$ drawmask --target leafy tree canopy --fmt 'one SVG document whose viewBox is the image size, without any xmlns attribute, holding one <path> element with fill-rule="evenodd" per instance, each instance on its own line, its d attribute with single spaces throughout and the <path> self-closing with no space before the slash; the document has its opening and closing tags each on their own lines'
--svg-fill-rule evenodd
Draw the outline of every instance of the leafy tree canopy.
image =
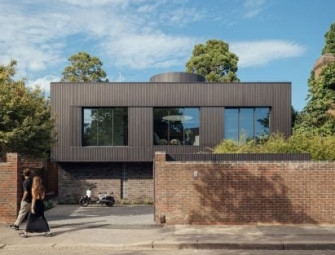
<svg viewBox="0 0 335 255">
<path fill-rule="evenodd" d="M 54 128 L 54 123 L 50 115 L 49 102 L 45 99 L 44 94 L 39 88 L 33 89 L 27 88 L 23 80 L 16 81 L 12 78 L 15 74 L 16 61 L 14 60 L 7 65 L 0 65 L 0 155 L 3 156 L 9 152 L 16 152 L 29 157 L 46 157 L 50 149 L 52 144 L 55 140 L 55 136 L 53 132 Z"/>
<path fill-rule="evenodd" d="M 187 72 L 199 74 L 204 76 L 208 82 L 239 82 L 236 73 L 238 69 L 237 65 L 238 61 L 238 57 L 233 53 L 229 51 L 229 45 L 223 41 L 219 40 L 208 40 L 205 44 L 201 44 L 195 45 L 194 50 L 193 48 L 192 56 L 186 64 L 186 70 Z"/>
<path fill-rule="evenodd" d="M 106 74 L 102 67 L 103 64 L 98 57 L 91 57 L 88 53 L 84 52 L 80 52 L 73 55 L 68 59 L 72 65 L 66 67 L 63 72 L 61 81 L 70 82 L 86 82 L 90 81 L 101 82 L 108 81 L 106 78 Z"/>
<path fill-rule="evenodd" d="M 297 133 L 317 133 L 323 135 L 335 135 L 335 117 L 333 113 L 334 112 L 335 98 L 335 62 L 324 65 L 318 78 L 315 75 L 313 70 L 308 81 L 309 91 L 307 104 L 303 110 L 298 116 L 294 130 Z M 331 53 L 335 54 L 335 22 L 326 34 L 325 36 L 326 40 L 326 44 L 322 52 L 325 53 Z"/>
<path fill-rule="evenodd" d="M 332 23 L 330 29 L 325 35 L 325 37 L 326 43 L 322 51 L 322 54 L 329 53 L 331 53 L 335 55 L 335 23 Z"/>
</svg>

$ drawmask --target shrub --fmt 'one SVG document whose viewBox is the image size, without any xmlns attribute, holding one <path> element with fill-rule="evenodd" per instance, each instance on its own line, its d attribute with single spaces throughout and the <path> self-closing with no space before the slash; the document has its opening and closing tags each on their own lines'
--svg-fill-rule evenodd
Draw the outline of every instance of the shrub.
<svg viewBox="0 0 335 255">
<path fill-rule="evenodd" d="M 45 209 L 46 210 L 48 210 L 54 207 L 55 206 L 53 202 L 50 200 L 45 200 L 43 201 Z"/>
<path fill-rule="evenodd" d="M 267 140 L 263 140 L 256 142 L 253 140 L 247 142 L 242 138 L 240 142 L 236 142 L 231 140 L 223 140 L 219 145 L 214 148 L 213 152 L 216 153 L 310 153 L 313 160 L 335 160 L 335 136 L 322 136 L 318 134 L 296 134 L 292 135 L 289 139 L 285 139 L 283 135 L 278 133 L 272 133 Z"/>
</svg>

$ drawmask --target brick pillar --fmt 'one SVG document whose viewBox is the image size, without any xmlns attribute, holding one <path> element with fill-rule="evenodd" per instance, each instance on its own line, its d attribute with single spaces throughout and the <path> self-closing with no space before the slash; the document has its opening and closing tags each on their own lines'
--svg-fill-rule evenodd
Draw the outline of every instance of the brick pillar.
<svg viewBox="0 0 335 255">
<path fill-rule="evenodd" d="M 335 55 L 334 55 L 331 53 L 326 53 L 320 57 L 315 63 L 313 67 L 313 70 L 315 74 L 315 78 L 318 78 L 320 74 L 322 71 L 323 67 L 330 63 L 335 62 Z"/>
<path fill-rule="evenodd" d="M 159 224 L 160 223 L 166 223 L 161 220 L 165 221 L 165 215 L 160 214 L 161 203 L 160 205 L 161 197 L 160 197 L 162 194 L 164 197 L 164 190 L 161 189 L 167 188 L 161 183 L 160 184 L 160 180 L 164 180 L 164 178 L 156 178 L 156 176 L 160 176 L 160 175 L 164 174 L 164 167 L 166 160 L 166 152 L 155 152 L 154 161 L 154 198 L 155 216 L 154 214 L 155 223 Z M 156 195 L 157 194 L 159 194 L 159 196 Z"/>
<path fill-rule="evenodd" d="M 20 187 L 21 179 L 19 167 L 19 158 L 18 154 L 14 153 L 8 153 L 6 162 L 1 162 L 0 165 L 0 223 L 12 223 L 15 221 L 19 207 L 20 195 Z"/>
</svg>

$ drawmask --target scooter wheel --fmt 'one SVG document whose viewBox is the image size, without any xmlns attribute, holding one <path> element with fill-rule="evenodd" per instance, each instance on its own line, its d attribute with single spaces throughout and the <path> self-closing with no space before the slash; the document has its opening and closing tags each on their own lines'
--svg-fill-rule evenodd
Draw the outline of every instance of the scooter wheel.
<svg viewBox="0 0 335 255">
<path fill-rule="evenodd" d="M 114 198 L 111 198 L 109 199 L 110 201 L 106 203 L 106 206 L 111 207 L 115 204 L 115 202 Z"/>
<path fill-rule="evenodd" d="M 89 203 L 89 200 L 86 198 L 82 198 L 79 202 L 82 207 L 87 207 Z"/>
</svg>

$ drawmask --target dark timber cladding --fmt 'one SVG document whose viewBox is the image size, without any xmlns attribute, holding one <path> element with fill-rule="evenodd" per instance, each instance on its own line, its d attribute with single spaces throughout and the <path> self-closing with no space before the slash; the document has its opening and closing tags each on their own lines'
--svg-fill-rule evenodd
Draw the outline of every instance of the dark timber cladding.
<svg viewBox="0 0 335 255">
<path fill-rule="evenodd" d="M 291 83 L 206 83 L 200 82 L 194 83 L 160 82 L 146 83 L 51 83 L 51 103 L 52 111 L 56 119 L 58 142 L 52 151 L 52 159 L 56 161 L 70 162 L 91 161 L 152 161 L 154 151 L 165 149 L 168 153 L 189 153 L 203 151 L 208 147 L 216 145 L 223 139 L 224 121 L 223 111 L 225 107 L 271 107 L 271 117 L 270 122 L 271 132 L 280 131 L 289 137 L 291 130 Z M 200 146 L 153 146 L 153 107 L 200 107 Z M 106 147 L 82 147 L 82 107 L 98 107 L 128 107 L 128 146 Z"/>
</svg>

